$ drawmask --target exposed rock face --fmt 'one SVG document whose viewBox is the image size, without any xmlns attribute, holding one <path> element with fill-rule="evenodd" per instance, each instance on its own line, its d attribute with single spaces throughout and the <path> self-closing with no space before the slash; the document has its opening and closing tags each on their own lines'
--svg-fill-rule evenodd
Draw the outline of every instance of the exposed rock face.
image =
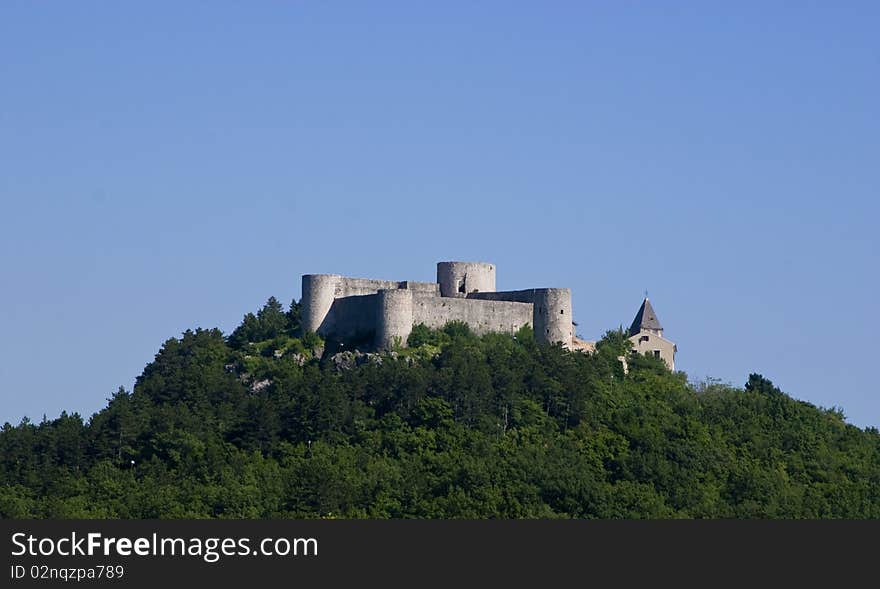
<svg viewBox="0 0 880 589">
<path fill-rule="evenodd" d="M 331 356 L 330 360 L 337 371 L 349 370 L 357 366 L 359 357 L 363 356 L 362 352 L 344 351 L 335 354 Z"/>
<path fill-rule="evenodd" d="M 330 357 L 330 360 L 337 371 L 349 370 L 367 363 L 381 365 L 385 356 L 397 359 L 398 355 L 395 351 L 388 354 L 374 353 L 365 353 L 357 350 L 345 351 L 337 353 Z"/>
<path fill-rule="evenodd" d="M 263 379 L 252 383 L 250 387 L 250 391 L 254 393 L 258 392 L 264 389 L 272 384 L 272 381 L 269 379 Z"/>
</svg>

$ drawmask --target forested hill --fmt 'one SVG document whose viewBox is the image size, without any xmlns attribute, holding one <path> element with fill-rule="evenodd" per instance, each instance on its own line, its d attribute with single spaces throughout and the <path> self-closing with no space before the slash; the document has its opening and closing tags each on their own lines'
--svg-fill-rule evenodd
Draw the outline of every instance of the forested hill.
<svg viewBox="0 0 880 589">
<path fill-rule="evenodd" d="M 623 332 L 608 332 L 593 355 L 536 345 L 528 333 L 476 337 L 462 324 L 451 324 L 441 331 L 415 328 L 407 349 L 384 355 L 337 354 L 312 334 L 300 334 L 297 304 L 287 312 L 273 299 L 226 338 L 218 329 L 189 331 L 166 342 L 129 393 L 121 389 L 87 422 L 75 414 L 37 424 L 5 425 L 0 435 L 0 513 L 1 517 L 124 518 L 337 518 L 537 518 L 805 517 L 880 518 L 880 436 L 876 429 L 861 430 L 844 422 L 842 414 L 792 399 L 760 375 L 751 375 L 743 390 L 716 384 L 691 387 L 682 373 L 670 373 L 659 360 L 632 356 L 625 375 L 618 358 L 628 346 Z"/>
</svg>

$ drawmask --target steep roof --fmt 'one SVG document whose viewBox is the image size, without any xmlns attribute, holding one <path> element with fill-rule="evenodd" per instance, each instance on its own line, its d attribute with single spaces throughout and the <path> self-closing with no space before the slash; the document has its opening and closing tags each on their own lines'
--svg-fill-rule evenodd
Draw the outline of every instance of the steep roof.
<svg viewBox="0 0 880 589">
<path fill-rule="evenodd" d="M 646 297 L 643 302 L 637 313 L 629 330 L 630 336 L 638 334 L 641 330 L 661 330 L 663 329 L 652 307 L 648 298 Z"/>
</svg>

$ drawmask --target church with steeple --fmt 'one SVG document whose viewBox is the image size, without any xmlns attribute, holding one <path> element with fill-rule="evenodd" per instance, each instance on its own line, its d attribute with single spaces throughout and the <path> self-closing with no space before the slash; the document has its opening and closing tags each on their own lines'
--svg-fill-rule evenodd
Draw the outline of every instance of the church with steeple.
<svg viewBox="0 0 880 589">
<path fill-rule="evenodd" d="M 675 343 L 663 338 L 663 329 L 649 300 L 646 296 L 629 329 L 629 339 L 632 343 L 634 352 L 653 356 L 664 360 L 670 370 L 674 370 L 674 359 L 677 349 Z"/>
</svg>

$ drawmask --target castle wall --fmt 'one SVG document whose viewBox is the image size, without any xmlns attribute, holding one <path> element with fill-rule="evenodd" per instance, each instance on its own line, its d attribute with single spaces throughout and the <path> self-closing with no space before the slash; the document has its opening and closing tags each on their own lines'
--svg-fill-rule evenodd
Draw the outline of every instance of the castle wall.
<svg viewBox="0 0 880 589">
<path fill-rule="evenodd" d="M 468 299 L 475 299 L 499 301 L 504 301 L 528 303 L 533 303 L 535 299 L 537 289 L 525 289 L 527 290 L 511 291 L 489 292 L 479 292 L 469 293 L 467 296 Z"/>
<path fill-rule="evenodd" d="M 373 336 L 376 329 L 376 319 L 377 297 L 376 293 L 368 295 L 359 295 L 337 298 L 332 305 L 319 332 L 321 336 L 349 340 L 363 340 Z"/>
<path fill-rule="evenodd" d="M 531 325 L 533 318 L 532 305 L 527 303 L 444 297 L 440 298 L 414 293 L 412 311 L 412 320 L 414 324 L 423 323 L 430 328 L 440 328 L 450 321 L 462 321 L 467 323 L 476 334 L 483 334 L 491 332 L 514 333 L 524 325 Z"/>
<path fill-rule="evenodd" d="M 336 297 L 344 297 L 375 294 L 380 290 L 391 289 L 398 289 L 401 283 L 397 281 L 376 280 L 370 279 L 340 277 L 336 287 Z"/>
<path fill-rule="evenodd" d="M 487 293 L 472 293 L 467 295 L 469 300 L 507 301 L 527 302 L 533 304 L 533 314 L 532 323 L 537 340 L 546 343 L 562 343 L 565 347 L 570 347 L 574 333 L 572 321 L 572 314 L 571 293 L 570 289 L 544 288 L 542 289 L 529 289 L 517 291 L 507 291 Z"/>
<path fill-rule="evenodd" d="M 323 336 L 332 334 L 337 337 L 351 337 L 375 329 L 375 300 L 361 300 L 354 298 L 375 295 L 381 290 L 407 289 L 439 296 L 439 287 L 438 283 L 407 281 L 403 282 L 357 278 L 351 278 L 330 274 L 317 274 L 302 276 L 302 301 L 303 305 L 302 320 L 304 330 L 316 332 Z"/>
<path fill-rule="evenodd" d="M 415 291 L 429 293 L 439 297 L 440 295 L 440 285 L 435 282 L 426 282 L 402 281 L 399 287 Z"/>
</svg>

